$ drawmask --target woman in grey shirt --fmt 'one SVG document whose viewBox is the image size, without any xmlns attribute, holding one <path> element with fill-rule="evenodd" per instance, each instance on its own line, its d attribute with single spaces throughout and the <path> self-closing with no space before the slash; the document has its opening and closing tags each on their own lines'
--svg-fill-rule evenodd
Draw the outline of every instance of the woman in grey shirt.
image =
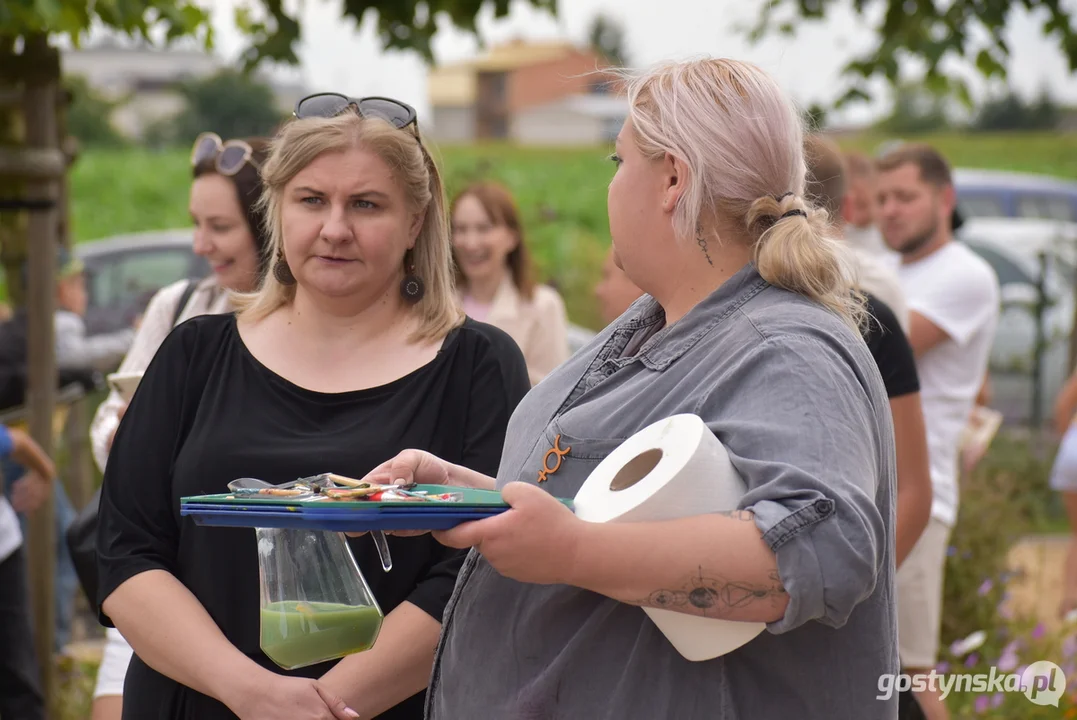
<svg viewBox="0 0 1077 720">
<path fill-rule="evenodd" d="M 372 478 L 500 488 L 512 511 L 436 534 L 441 543 L 472 548 L 446 612 L 429 692 L 428 716 L 436 720 L 467 718 L 691 718 L 871 720 L 896 717 L 897 697 L 882 690 L 897 670 L 893 543 L 895 467 L 892 424 L 882 380 L 857 328 L 863 314 L 842 245 L 830 235 L 824 213 L 804 203 L 805 170 L 801 120 L 775 82 L 754 66 L 724 59 L 669 64 L 628 80 L 629 117 L 617 139 L 617 170 L 609 189 L 610 227 L 618 263 L 646 295 L 526 396 L 513 415 L 496 481 L 419 451 L 406 451 L 370 474 Z M 571 498 L 602 458 L 637 431 L 660 419 L 683 412 L 699 414 L 723 444 L 749 489 L 737 511 L 662 522 L 609 524 L 585 523 L 550 496 Z M 679 655 L 640 607 L 659 607 L 694 615 L 766 623 L 767 632 L 721 658 L 693 663 Z M 543 462 L 552 447 L 563 457 L 554 472 Z"/>
</svg>

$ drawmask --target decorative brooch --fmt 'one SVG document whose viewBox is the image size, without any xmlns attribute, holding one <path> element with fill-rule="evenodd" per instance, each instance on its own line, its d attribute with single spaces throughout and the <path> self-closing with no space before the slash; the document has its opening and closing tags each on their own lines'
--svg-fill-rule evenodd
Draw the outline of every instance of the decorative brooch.
<svg viewBox="0 0 1077 720">
<path fill-rule="evenodd" d="M 559 433 L 555 438 L 553 445 L 546 453 L 543 460 L 543 468 L 538 474 L 538 484 L 547 480 L 549 476 L 555 474 L 561 466 L 563 457 L 571 450 L 571 446 L 567 447 L 562 450 L 559 446 L 561 436 Z M 549 466 L 551 455 L 556 459 L 556 464 L 552 467 Z"/>
</svg>

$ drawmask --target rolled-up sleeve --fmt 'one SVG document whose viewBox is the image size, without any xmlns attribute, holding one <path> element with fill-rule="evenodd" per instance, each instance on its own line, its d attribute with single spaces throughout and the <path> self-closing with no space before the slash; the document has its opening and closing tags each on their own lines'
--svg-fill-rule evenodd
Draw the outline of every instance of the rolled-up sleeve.
<svg viewBox="0 0 1077 720">
<path fill-rule="evenodd" d="M 867 352 L 815 337 L 785 336 L 763 340 L 704 401 L 698 411 L 728 450 L 731 460 L 748 487 L 739 507 L 752 511 L 764 541 L 776 555 L 779 577 L 790 599 L 784 617 L 767 625 L 770 633 L 784 633 L 812 620 L 840 628 L 857 605 L 871 595 L 888 553 L 888 538 L 893 532 L 889 500 L 879 501 L 893 489 L 892 439 L 881 381 Z"/>
</svg>

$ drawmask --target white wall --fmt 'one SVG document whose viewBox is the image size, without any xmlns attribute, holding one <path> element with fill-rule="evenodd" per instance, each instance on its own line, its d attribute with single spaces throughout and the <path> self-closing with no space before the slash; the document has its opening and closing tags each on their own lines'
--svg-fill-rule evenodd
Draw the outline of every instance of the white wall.
<svg viewBox="0 0 1077 720">
<path fill-rule="evenodd" d="M 510 138 L 521 144 L 544 145 L 593 145 L 605 142 L 602 118 L 577 112 L 558 104 L 530 108 L 519 112 L 511 119 Z"/>
<path fill-rule="evenodd" d="M 464 142 L 469 142 L 475 139 L 475 112 L 472 106 L 458 107 L 448 107 L 442 106 L 433 108 L 430 129 L 431 135 L 436 141 L 449 143 Z"/>
</svg>

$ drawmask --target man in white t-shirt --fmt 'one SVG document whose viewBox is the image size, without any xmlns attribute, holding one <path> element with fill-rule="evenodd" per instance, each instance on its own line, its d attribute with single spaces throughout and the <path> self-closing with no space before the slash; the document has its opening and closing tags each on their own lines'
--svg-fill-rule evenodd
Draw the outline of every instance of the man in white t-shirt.
<svg viewBox="0 0 1077 720">
<path fill-rule="evenodd" d="M 909 339 L 917 360 L 923 411 L 927 432 L 933 491 L 931 520 L 898 573 L 899 650 L 905 673 L 930 672 L 937 660 L 946 551 L 958 508 L 959 442 L 987 372 L 988 359 L 1000 313 L 1000 292 L 997 277 L 989 264 L 964 245 L 953 240 L 951 223 L 956 197 L 948 163 L 931 147 L 910 144 L 898 147 L 877 160 L 878 223 L 886 244 L 901 256 L 899 271 L 909 310 Z M 928 720 L 949 717 L 941 700 L 929 691 L 916 696 Z"/>
<path fill-rule="evenodd" d="M 14 486 L 11 503 L 0 492 L 0 718 L 16 720 L 44 720 L 45 710 L 32 631 L 26 559 L 20 524 L 12 503 L 21 511 L 32 512 L 46 499 L 55 474 L 54 465 L 45 453 L 25 432 L 0 425 L 0 459 L 12 459 L 26 468 L 26 472 Z"/>
</svg>

